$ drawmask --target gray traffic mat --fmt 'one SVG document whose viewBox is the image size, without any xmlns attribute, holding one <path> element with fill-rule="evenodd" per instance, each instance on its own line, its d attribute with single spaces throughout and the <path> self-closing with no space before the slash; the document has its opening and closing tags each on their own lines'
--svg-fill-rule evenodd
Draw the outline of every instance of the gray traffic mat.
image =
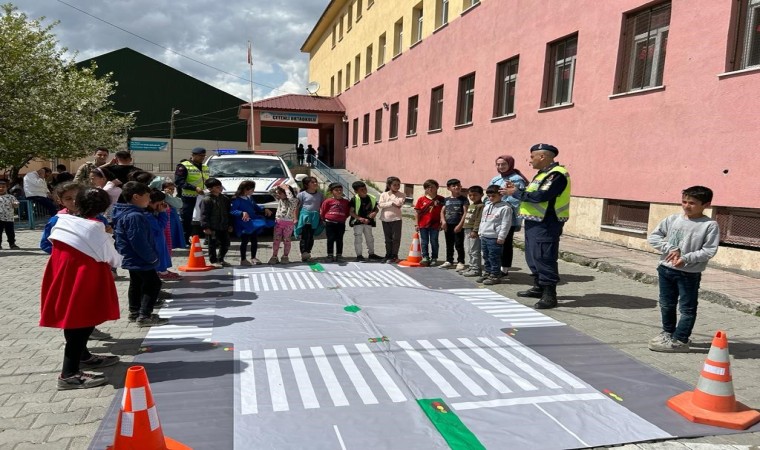
<svg viewBox="0 0 760 450">
<path fill-rule="evenodd" d="M 165 433 L 195 448 L 349 449 L 362 448 L 577 448 L 736 432 L 688 422 L 665 406 L 668 397 L 694 388 L 633 360 L 624 354 L 522 304 L 477 286 L 452 272 L 435 269 L 400 269 L 390 265 L 344 263 L 245 268 L 189 277 L 174 290 L 175 298 L 160 314 L 170 317 L 170 324 L 150 331 L 135 362 L 147 366 Z M 112 437 L 119 394 L 92 445 L 99 449 Z"/>
</svg>

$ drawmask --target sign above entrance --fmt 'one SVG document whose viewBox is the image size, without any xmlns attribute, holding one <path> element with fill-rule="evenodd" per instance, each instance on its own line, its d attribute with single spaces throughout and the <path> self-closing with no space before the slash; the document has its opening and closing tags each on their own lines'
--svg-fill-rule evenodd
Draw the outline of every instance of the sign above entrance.
<svg viewBox="0 0 760 450">
<path fill-rule="evenodd" d="M 310 114 L 287 112 L 260 111 L 260 117 L 262 121 L 295 123 L 307 123 L 314 124 L 318 123 L 318 114 Z"/>
<path fill-rule="evenodd" d="M 162 141 L 143 141 L 129 140 L 129 151 L 158 151 L 165 150 L 168 142 Z"/>
</svg>

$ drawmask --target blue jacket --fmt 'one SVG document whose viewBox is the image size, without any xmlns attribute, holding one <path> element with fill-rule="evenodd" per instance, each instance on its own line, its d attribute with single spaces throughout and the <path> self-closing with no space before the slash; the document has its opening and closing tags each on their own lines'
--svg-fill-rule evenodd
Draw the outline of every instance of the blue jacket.
<svg viewBox="0 0 760 450">
<path fill-rule="evenodd" d="M 497 185 L 501 187 L 505 187 L 508 180 L 509 181 L 516 185 L 521 190 L 525 190 L 526 184 L 522 177 L 516 173 L 514 173 L 505 178 L 500 175 L 495 176 L 490 180 L 489 185 Z M 522 219 L 518 217 L 518 213 L 520 200 L 512 196 L 503 196 L 501 200 L 510 204 L 512 211 L 512 219 L 511 223 L 513 227 L 520 229 L 522 224 Z M 488 203 L 487 199 L 484 199 L 484 203 Z"/>
<path fill-rule="evenodd" d="M 235 234 L 239 237 L 244 234 L 260 234 L 266 228 L 270 228 L 274 226 L 273 220 L 263 217 L 264 208 L 256 203 L 251 197 L 237 197 L 232 200 L 230 212 L 233 217 L 233 226 Z M 249 214 L 250 220 L 245 222 L 241 219 L 244 212 Z"/>
<path fill-rule="evenodd" d="M 113 209 L 114 232 L 116 249 L 123 257 L 122 268 L 129 270 L 137 270 L 141 271 L 154 270 L 158 263 L 158 255 L 156 251 L 155 242 L 152 233 L 147 211 L 143 209 L 128 203 L 117 203 Z"/>
</svg>

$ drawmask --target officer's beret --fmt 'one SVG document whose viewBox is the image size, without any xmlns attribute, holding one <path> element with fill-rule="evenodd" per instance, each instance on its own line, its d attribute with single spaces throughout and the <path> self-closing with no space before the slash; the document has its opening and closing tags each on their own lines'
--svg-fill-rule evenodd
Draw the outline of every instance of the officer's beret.
<svg viewBox="0 0 760 450">
<path fill-rule="evenodd" d="M 532 151 L 530 152 L 541 150 L 543 150 L 551 152 L 556 156 L 558 155 L 559 151 L 555 146 L 548 144 L 540 143 L 532 146 L 530 150 Z"/>
<path fill-rule="evenodd" d="M 191 152 L 195 155 L 198 154 L 206 154 L 206 149 L 202 147 L 194 147 Z"/>
</svg>

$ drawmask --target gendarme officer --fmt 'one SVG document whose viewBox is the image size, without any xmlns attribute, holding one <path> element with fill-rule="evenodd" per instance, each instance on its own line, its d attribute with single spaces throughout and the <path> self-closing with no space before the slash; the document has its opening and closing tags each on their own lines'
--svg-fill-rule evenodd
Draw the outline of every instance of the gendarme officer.
<svg viewBox="0 0 760 450">
<path fill-rule="evenodd" d="M 525 249 L 526 261 L 534 278 L 534 285 L 530 290 L 518 292 L 519 297 L 541 298 L 534 306 L 537 310 L 557 307 L 556 286 L 560 279 L 558 271 L 559 243 L 564 224 L 569 218 L 569 210 L 571 183 L 568 171 L 554 160 L 558 153 L 558 148 L 548 144 L 537 144 L 531 147 L 531 166 L 539 171 L 524 191 L 509 183 L 506 192 L 520 201 L 518 216 L 524 219 L 525 233 Z"/>
<path fill-rule="evenodd" d="M 175 175 L 175 185 L 181 196 L 183 203 L 183 207 L 181 215 L 185 241 L 189 245 L 190 237 L 192 233 L 192 221 L 193 213 L 198 195 L 202 195 L 205 188 L 204 182 L 210 177 L 209 168 L 203 161 L 206 155 L 206 149 L 201 147 L 196 147 L 192 149 L 190 160 L 184 160 L 176 166 Z"/>
</svg>

